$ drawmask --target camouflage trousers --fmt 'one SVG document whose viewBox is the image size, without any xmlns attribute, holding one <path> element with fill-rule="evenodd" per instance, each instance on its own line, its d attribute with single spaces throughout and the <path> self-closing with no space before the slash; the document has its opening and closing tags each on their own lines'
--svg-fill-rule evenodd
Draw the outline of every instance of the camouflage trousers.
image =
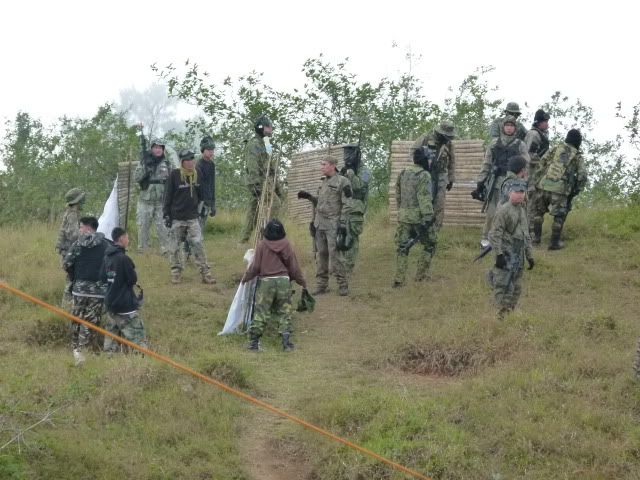
<svg viewBox="0 0 640 480">
<path fill-rule="evenodd" d="M 535 212 L 534 221 L 543 222 L 544 214 L 548 212 L 555 218 L 561 218 L 563 222 L 567 214 L 568 204 L 568 199 L 567 195 L 550 192 L 542 190 L 537 190 L 535 197 Z"/>
<path fill-rule="evenodd" d="M 501 192 L 496 188 L 493 189 L 492 195 L 487 205 L 485 213 L 485 223 L 483 229 L 482 235 L 482 239 L 488 239 L 488 236 L 491 229 L 492 224 L 498 205 L 499 200 L 501 196 Z"/>
<path fill-rule="evenodd" d="M 172 273 L 180 273 L 183 269 L 183 260 L 180 252 L 182 243 L 186 241 L 189 245 L 190 252 L 194 255 L 196 265 L 197 265 L 201 274 L 206 275 L 210 270 L 203 247 L 202 236 L 198 219 L 193 219 L 189 220 L 173 220 L 172 227 L 170 233 L 170 242 L 169 259 Z"/>
<path fill-rule="evenodd" d="M 434 221 L 434 225 L 437 231 L 442 227 L 444 218 L 445 207 L 446 197 L 446 173 L 442 173 L 445 177 L 445 179 L 439 181 L 437 187 L 436 194 L 433 199 Z"/>
<path fill-rule="evenodd" d="M 358 219 L 358 220 L 351 219 L 349 222 L 350 231 L 353 241 L 352 247 L 346 251 L 337 251 L 337 263 L 343 267 L 345 275 L 348 281 L 353 271 L 359 251 L 359 237 L 363 230 L 363 220 Z"/>
<path fill-rule="evenodd" d="M 104 328 L 109 332 L 124 338 L 138 345 L 147 346 L 144 324 L 137 311 L 126 314 L 119 314 L 108 312 Z M 123 351 L 127 351 L 129 347 L 120 344 L 115 340 L 105 335 L 104 342 L 104 352 L 117 352 L 121 347 Z"/>
<path fill-rule="evenodd" d="M 254 317 L 249 328 L 250 335 L 260 337 L 263 333 L 270 318 L 277 322 L 279 333 L 288 332 L 292 332 L 291 317 L 292 312 L 291 299 L 291 286 L 289 277 L 285 276 L 278 277 L 263 277 L 258 280 L 255 296 L 254 307 Z"/>
<path fill-rule="evenodd" d="M 429 227 L 427 234 L 422 236 L 414 246 L 414 248 L 419 250 L 415 280 L 422 281 L 428 278 L 432 258 L 435 253 L 435 249 L 437 244 L 437 235 L 435 227 L 433 225 Z M 397 247 L 396 272 L 394 282 L 398 284 L 404 284 L 408 267 L 408 252 L 401 251 L 399 246 L 418 235 L 417 229 L 418 225 L 399 222 L 395 236 L 395 242 Z"/>
<path fill-rule="evenodd" d="M 510 270 L 494 267 L 491 272 L 490 277 L 494 292 L 495 304 L 502 310 L 513 310 L 517 304 L 522 290 L 522 280 L 523 272 L 520 268 L 516 273 L 512 274 Z"/>
<path fill-rule="evenodd" d="M 163 216 L 163 207 L 161 203 L 151 203 L 138 201 L 136 213 L 136 221 L 138 228 L 138 251 L 144 251 L 150 247 L 150 232 L 152 223 L 155 223 L 161 253 L 164 254 L 168 251 L 169 243 L 168 231 L 164 223 Z"/>
<path fill-rule="evenodd" d="M 249 190 L 249 200 L 241 235 L 241 242 L 248 242 L 256 226 L 258 210 L 258 206 L 261 196 L 261 191 L 250 185 Z M 276 190 L 276 195 L 274 195 L 270 218 L 277 218 L 281 205 L 279 187 Z"/>
<path fill-rule="evenodd" d="M 344 287 L 348 287 L 347 268 L 344 262 L 345 260 L 343 256 L 339 256 L 336 246 L 337 227 L 327 230 L 322 230 L 318 229 L 315 236 L 316 256 L 316 284 L 319 289 L 326 289 L 328 286 L 330 273 L 335 276 L 339 286 Z"/>
<path fill-rule="evenodd" d="M 73 305 L 73 301 L 72 288 L 73 283 L 69 276 L 65 274 L 65 286 L 62 294 L 61 305 L 62 309 L 71 313 Z M 63 265 L 65 255 L 62 255 L 61 260 L 61 268 Z"/>
<path fill-rule="evenodd" d="M 72 315 L 91 323 L 97 326 L 101 326 L 101 319 L 103 307 L 103 298 L 88 297 L 73 295 L 73 302 Z M 72 342 L 72 348 L 80 350 L 86 347 L 90 342 L 94 341 L 100 335 L 85 325 L 75 322 L 71 322 Z"/>
<path fill-rule="evenodd" d="M 529 163 L 528 170 L 528 177 L 531 181 L 528 183 L 527 198 L 526 208 L 530 234 L 533 239 L 534 222 L 536 214 L 536 201 L 538 191 L 533 180 L 536 177 L 538 169 L 538 163 Z"/>
</svg>

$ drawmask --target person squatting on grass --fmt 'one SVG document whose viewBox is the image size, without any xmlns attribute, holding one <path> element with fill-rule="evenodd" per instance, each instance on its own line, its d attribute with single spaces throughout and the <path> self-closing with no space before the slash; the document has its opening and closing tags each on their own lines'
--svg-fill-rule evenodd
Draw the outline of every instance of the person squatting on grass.
<svg viewBox="0 0 640 480">
<path fill-rule="evenodd" d="M 489 235 L 489 240 L 496 257 L 495 266 L 489 276 L 494 292 L 496 303 L 499 309 L 498 318 L 503 319 L 506 314 L 514 309 L 520 296 L 522 288 L 522 273 L 525 257 L 528 263 L 530 271 L 534 266 L 534 262 L 524 200 L 527 190 L 527 182 L 522 179 L 512 181 L 509 186 L 509 201 L 499 206 L 494 217 Z"/>
<path fill-rule="evenodd" d="M 138 345 L 147 346 L 145 330 L 143 321 L 139 314 L 140 303 L 134 291 L 134 287 L 138 281 L 134 263 L 126 254 L 126 249 L 129 244 L 129 238 L 127 232 L 119 227 L 115 227 L 112 231 L 113 244 L 108 246 L 105 253 L 101 276 L 108 283 L 105 298 L 105 305 L 107 312 L 107 320 L 104 328 L 109 332 L 122 337 Z M 104 344 L 104 350 L 109 353 L 118 352 L 118 342 L 105 335 Z"/>
<path fill-rule="evenodd" d="M 100 271 L 108 243 L 103 234 L 96 231 L 98 227 L 98 220 L 90 215 L 79 219 L 80 226 L 78 238 L 72 245 L 63 262 L 63 267 L 72 283 L 73 306 L 72 311 L 73 315 L 96 325 L 100 325 L 105 293 L 105 286 L 100 277 Z M 90 342 L 95 335 L 94 331 L 82 324 L 72 321 L 72 343 L 73 353 L 76 365 L 81 364 L 85 359 L 82 351 Z"/>
<path fill-rule="evenodd" d="M 268 222 L 264 230 L 264 239 L 259 241 L 251 264 L 241 280 L 243 284 L 258 276 L 258 282 L 255 295 L 254 318 L 249 328 L 250 342 L 248 346 L 249 350 L 259 350 L 259 341 L 270 317 L 278 322 L 278 329 L 282 337 L 282 346 L 285 351 L 291 351 L 295 346 L 289 341 L 292 329 L 291 320 L 291 280 L 295 281 L 305 289 L 307 285 L 303 274 L 299 266 L 295 252 L 286 237 L 286 233 L 283 224 L 275 218 Z"/>
</svg>

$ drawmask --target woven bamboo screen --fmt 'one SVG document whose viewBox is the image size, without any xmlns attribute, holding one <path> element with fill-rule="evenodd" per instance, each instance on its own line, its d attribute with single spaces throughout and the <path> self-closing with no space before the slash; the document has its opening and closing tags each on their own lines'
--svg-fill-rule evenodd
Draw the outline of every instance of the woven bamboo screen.
<svg viewBox="0 0 640 480">
<path fill-rule="evenodd" d="M 476 186 L 476 179 L 480 171 L 484 155 L 484 148 L 482 140 L 457 140 L 453 142 L 453 153 L 456 163 L 455 182 L 452 189 L 446 195 L 444 225 L 458 225 L 475 226 L 484 224 L 484 214 L 480 212 L 482 204 L 471 198 L 470 193 Z M 414 142 L 398 140 L 392 143 L 391 150 L 391 171 L 389 189 L 389 212 L 391 220 L 395 222 L 397 218 L 397 208 L 395 194 L 396 178 L 402 170 L 413 163 L 411 149 Z"/>
<path fill-rule="evenodd" d="M 304 190 L 315 195 L 321 183 L 322 174 L 320 170 L 321 159 L 328 155 L 334 157 L 338 163 L 338 169 L 342 168 L 343 154 L 342 144 L 329 147 L 295 154 L 291 157 L 291 162 L 287 177 L 288 190 L 287 201 L 289 215 L 293 222 L 298 224 L 302 224 L 310 222 L 312 218 L 312 204 L 307 200 L 297 198 L 297 191 Z"/>
</svg>

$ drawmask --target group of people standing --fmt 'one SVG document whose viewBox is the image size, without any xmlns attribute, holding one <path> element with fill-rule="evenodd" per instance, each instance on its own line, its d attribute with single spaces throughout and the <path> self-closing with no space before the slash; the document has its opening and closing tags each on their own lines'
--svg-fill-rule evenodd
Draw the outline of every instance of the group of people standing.
<svg viewBox="0 0 640 480">
<path fill-rule="evenodd" d="M 570 129 L 563 143 L 550 148 L 548 136 L 549 115 L 542 110 L 536 111 L 531 129 L 527 130 L 518 120 L 520 110 L 516 102 L 508 102 L 504 116 L 495 120 L 489 130 L 491 137 L 473 197 L 484 202 L 486 218 L 481 240 L 482 255 L 493 249 L 496 264 L 488 276 L 501 317 L 514 308 L 520 295 L 522 270 L 526 260 L 530 269 L 535 265 L 532 246 L 541 242 L 543 216 L 548 210 L 554 218 L 549 249 L 561 249 L 560 233 L 573 199 L 586 184 L 586 175 L 580 151 L 581 132 Z M 202 138 L 199 158 L 189 149 L 179 150 L 180 167 L 173 168 L 161 140 L 153 139 L 148 150 L 142 134 L 142 155 L 133 177 L 140 187 L 137 214 L 139 253 L 149 248 L 149 229 L 155 223 L 161 252 L 169 257 L 172 284 L 181 284 L 185 258 L 192 254 L 204 284 L 215 283 L 203 247 L 203 230 L 207 218 L 216 216 L 214 142 L 210 135 Z M 292 349 L 291 304 L 289 282 L 293 279 L 306 289 L 306 283 L 282 224 L 277 218 L 283 194 L 269 140 L 273 132 L 273 123 L 263 114 L 254 123 L 254 135 L 245 142 L 244 157 L 249 203 L 239 244 L 247 244 L 256 227 L 258 209 L 265 188 L 273 189 L 270 214 L 271 221 L 260 229 L 255 259 L 241 281 L 259 280 L 255 298 L 255 320 L 251 328 L 249 348 L 256 349 L 269 317 L 277 319 L 285 350 Z M 117 290 L 129 300 L 122 302 L 105 301 L 113 328 L 125 333 L 137 342 L 144 342 L 144 328 L 137 311 L 135 266 L 124 252 L 128 245 L 128 235 L 117 227 L 112 233 L 112 246 L 97 230 L 97 221 L 92 217 L 78 217 L 85 193 L 73 188 L 66 196 L 67 206 L 57 246 L 69 278 L 64 300 L 73 299 L 73 313 L 97 324 L 104 299 Z M 309 225 L 316 263 L 316 296 L 329 292 L 329 276 L 335 276 L 338 295 L 348 296 L 350 279 L 356 262 L 367 208 L 369 177 L 359 145 L 346 145 L 343 149 L 343 167 L 339 171 L 336 157 L 325 155 L 320 164 L 321 183 L 316 193 L 299 190 L 297 197 L 313 204 L 313 219 Z M 436 251 L 438 231 L 443 223 L 446 194 L 455 184 L 455 157 L 451 141 L 457 136 L 454 124 L 445 120 L 415 141 L 412 150 L 413 165 L 403 170 L 397 178 L 395 195 L 398 207 L 398 224 L 396 234 L 396 269 L 392 287 L 405 286 L 410 248 L 417 244 L 419 250 L 415 282 L 429 280 L 432 259 Z M 79 325 L 74 332 L 74 352 L 79 352 L 88 342 L 88 329 Z"/>
</svg>

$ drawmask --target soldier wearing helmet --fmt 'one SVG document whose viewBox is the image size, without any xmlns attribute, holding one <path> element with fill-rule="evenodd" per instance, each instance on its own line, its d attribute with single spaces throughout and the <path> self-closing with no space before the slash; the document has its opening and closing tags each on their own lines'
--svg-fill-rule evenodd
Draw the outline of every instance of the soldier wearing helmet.
<svg viewBox="0 0 640 480">
<path fill-rule="evenodd" d="M 489 136 L 492 138 L 496 138 L 500 136 L 502 124 L 507 116 L 513 116 L 516 120 L 516 137 L 524 141 L 527 131 L 526 127 L 517 119 L 520 117 L 521 113 L 518 103 L 512 101 L 507 103 L 504 112 L 504 116 L 495 119 L 492 123 L 489 129 Z"/>
<path fill-rule="evenodd" d="M 266 179 L 275 175 L 275 165 L 272 161 L 270 140 L 273 130 L 273 125 L 268 116 L 262 114 L 254 122 L 255 135 L 246 141 L 244 152 L 245 166 L 245 180 L 250 196 L 248 208 L 241 236 L 240 243 L 247 243 L 255 227 L 257 218 L 258 205 Z M 275 188 L 276 195 L 272 205 L 271 218 L 275 217 L 281 202 L 282 192 L 277 177 Z"/>
<path fill-rule="evenodd" d="M 171 171 L 171 163 L 165 154 L 165 144 L 161 139 L 155 138 L 151 141 L 149 151 L 146 147 L 146 139 L 141 131 L 141 154 L 140 161 L 134 172 L 134 179 L 140 186 L 136 215 L 136 222 L 138 226 L 138 252 L 142 253 L 150 247 L 150 235 L 151 223 L 155 224 L 161 252 L 164 256 L 168 251 L 169 243 L 167 230 L 164 225 L 162 215 L 162 208 L 165 191 L 165 185 Z"/>
<path fill-rule="evenodd" d="M 67 206 L 64 212 L 55 248 L 61 257 L 61 261 L 63 261 L 71 246 L 78 238 L 79 234 L 79 228 L 80 212 L 84 203 L 86 196 L 85 192 L 79 188 L 73 188 L 65 194 L 65 201 Z M 70 311 L 72 302 L 71 287 L 71 280 L 67 278 L 62 301 L 62 307 Z"/>
<path fill-rule="evenodd" d="M 528 163 L 529 157 L 525 143 L 516 136 L 517 120 L 512 116 L 506 116 L 502 123 L 502 133 L 496 138 L 492 139 L 486 150 L 485 156 L 481 171 L 477 180 L 477 191 L 482 191 L 492 186 L 491 190 L 484 193 L 489 199 L 486 204 L 485 223 L 480 243 L 483 248 L 489 245 L 488 236 L 500 197 L 500 187 L 504 181 L 508 170 L 508 162 L 511 157 L 518 155 L 523 156 Z"/>
<path fill-rule="evenodd" d="M 413 146 L 413 151 L 417 148 L 426 147 L 430 149 L 434 154 L 435 158 L 431 167 L 431 173 L 434 215 L 434 225 L 437 230 L 442 226 L 444 217 L 444 211 L 446 196 L 446 192 L 450 190 L 455 182 L 455 161 L 451 141 L 456 137 L 456 131 L 452 122 L 444 120 L 431 131 L 424 134 L 417 139 Z"/>
</svg>

